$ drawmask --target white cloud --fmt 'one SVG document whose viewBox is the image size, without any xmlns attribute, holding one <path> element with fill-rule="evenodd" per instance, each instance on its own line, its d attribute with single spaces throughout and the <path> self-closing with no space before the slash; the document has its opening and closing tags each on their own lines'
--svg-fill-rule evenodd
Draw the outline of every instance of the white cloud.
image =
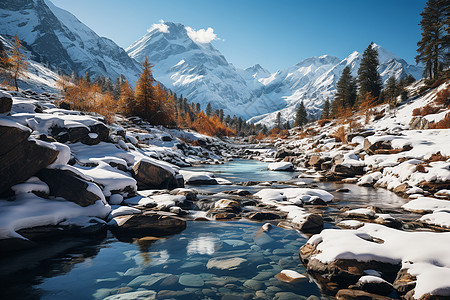
<svg viewBox="0 0 450 300">
<path fill-rule="evenodd" d="M 194 42 L 201 43 L 208 43 L 214 40 L 220 40 L 214 32 L 214 29 L 210 27 L 205 30 L 206 29 L 200 29 L 196 31 L 190 27 L 186 27 L 186 30 L 188 35 Z"/>
<path fill-rule="evenodd" d="M 168 25 L 164 24 L 164 20 L 161 19 L 159 22 L 161 23 L 154 24 L 146 31 L 150 32 L 156 29 L 163 33 L 169 33 Z"/>
</svg>

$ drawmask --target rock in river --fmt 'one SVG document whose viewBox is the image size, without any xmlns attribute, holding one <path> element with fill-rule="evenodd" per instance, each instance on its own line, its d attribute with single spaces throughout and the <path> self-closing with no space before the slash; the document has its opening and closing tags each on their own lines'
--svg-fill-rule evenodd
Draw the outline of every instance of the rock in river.
<svg viewBox="0 0 450 300">
<path fill-rule="evenodd" d="M 122 239 L 129 239 L 134 237 L 155 236 L 163 236 L 178 233 L 186 228 L 186 221 L 180 218 L 173 216 L 173 214 L 167 213 L 149 211 L 138 215 L 133 215 L 119 216 L 112 219 L 108 224 L 111 231 L 117 236 Z"/>
</svg>

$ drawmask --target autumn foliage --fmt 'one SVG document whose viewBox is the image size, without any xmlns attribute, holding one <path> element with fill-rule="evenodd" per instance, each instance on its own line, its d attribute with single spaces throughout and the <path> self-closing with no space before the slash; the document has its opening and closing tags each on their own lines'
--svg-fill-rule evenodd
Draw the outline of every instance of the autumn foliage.
<svg viewBox="0 0 450 300">
<path fill-rule="evenodd" d="M 222 123 L 217 115 L 215 115 L 211 118 L 206 115 L 202 110 L 197 116 L 197 119 L 192 123 L 191 128 L 198 132 L 206 135 L 222 137 L 223 136 L 231 136 L 235 134 L 235 132 L 228 128 Z"/>
<path fill-rule="evenodd" d="M 151 65 L 146 58 L 142 66 L 142 74 L 137 82 L 134 90 L 126 80 L 121 84 L 120 89 L 115 99 L 111 92 L 103 92 L 99 84 L 91 83 L 88 78 L 80 78 L 72 81 L 66 76 L 61 76 L 57 83 L 61 91 L 65 97 L 65 102 L 69 104 L 71 108 L 78 110 L 89 112 L 95 112 L 104 115 L 107 122 L 112 122 L 115 114 L 120 113 L 126 116 L 138 116 L 152 125 L 162 125 L 168 127 L 191 128 L 203 134 L 213 136 L 231 136 L 235 135 L 235 131 L 227 127 L 217 114 L 209 118 L 203 111 L 198 111 L 196 105 L 187 103 L 186 100 L 180 102 L 172 92 L 167 90 L 160 84 L 155 81 L 152 74 Z"/>
<path fill-rule="evenodd" d="M 447 113 L 445 117 L 441 120 L 435 123 L 431 123 L 430 126 L 431 129 L 449 129 L 450 127 L 450 113 Z"/>
</svg>

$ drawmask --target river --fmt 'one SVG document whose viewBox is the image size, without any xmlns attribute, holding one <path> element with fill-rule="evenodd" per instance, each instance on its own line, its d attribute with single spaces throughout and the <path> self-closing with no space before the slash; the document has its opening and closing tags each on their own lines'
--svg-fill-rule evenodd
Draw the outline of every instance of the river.
<svg viewBox="0 0 450 300">
<path fill-rule="evenodd" d="M 123 294 L 122 299 L 136 299 L 139 295 L 145 299 L 223 299 L 237 297 L 252 299 L 257 296 L 261 299 L 305 299 L 311 296 L 322 296 L 318 286 L 309 278 L 293 286 L 281 282 L 273 277 L 284 269 L 294 270 L 300 273 L 307 274 L 298 256 L 298 251 L 309 237 L 295 230 L 284 229 L 274 226 L 268 233 L 260 230 L 262 223 L 241 220 L 224 222 L 214 221 L 204 222 L 188 221 L 187 228 L 179 234 L 164 238 L 149 238 L 133 243 L 120 242 L 109 232 L 104 238 L 91 240 L 72 238 L 49 241 L 46 247 L 23 252 L 19 255 L 11 255 L 0 259 L 1 299 L 102 299 L 119 293 Z M 244 188 L 253 193 L 264 187 L 258 186 L 242 186 L 237 183 L 249 181 L 302 181 L 308 184 L 314 183 L 335 195 L 335 200 L 350 207 L 363 204 L 383 206 L 394 210 L 406 201 L 386 190 L 330 183 L 315 183 L 311 178 L 296 178 L 299 173 L 267 171 L 267 164 L 260 161 L 236 160 L 220 165 L 208 165 L 186 168 L 192 170 L 213 172 L 216 176 L 230 180 L 234 184 L 223 186 L 195 186 L 198 191 L 205 194 Z M 234 269 L 223 267 L 223 260 L 231 260 L 235 265 Z M 324 209 L 332 215 L 338 208 L 331 206 Z M 344 193 L 335 192 L 339 188 L 348 188 L 350 192 Z M 284 186 L 287 184 L 275 184 L 272 186 Z M 334 227 L 332 223 L 324 227 Z"/>
</svg>

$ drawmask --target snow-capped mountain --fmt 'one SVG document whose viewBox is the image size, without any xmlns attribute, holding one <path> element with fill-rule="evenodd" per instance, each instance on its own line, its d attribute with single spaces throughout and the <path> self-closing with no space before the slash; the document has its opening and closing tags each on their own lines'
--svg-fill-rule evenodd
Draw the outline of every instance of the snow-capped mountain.
<svg viewBox="0 0 450 300">
<path fill-rule="evenodd" d="M 130 58 L 125 51 L 109 39 L 99 36 L 70 13 L 53 5 L 49 0 L 17 0 L 13 1 L 0 1 L 0 15 L 2 20 L 0 24 L 0 34 L 12 36 L 17 35 L 33 53 L 34 60 L 39 61 L 59 69 L 69 75 L 74 71 L 79 75 L 84 75 L 87 71 L 93 78 L 100 74 L 114 79 L 123 74 L 131 81 L 135 81 L 140 71 L 138 63 Z"/>
<path fill-rule="evenodd" d="M 308 113 L 316 117 L 320 116 L 321 110 L 326 99 L 332 100 L 336 91 L 336 85 L 344 68 L 347 66 L 351 67 L 352 75 L 356 77 L 362 57 L 362 53 L 355 51 L 341 61 L 338 58 L 329 56 L 322 56 L 318 58 L 310 58 L 303 61 L 294 66 L 283 71 L 279 71 L 266 78 L 260 78 L 259 82 L 263 83 L 266 96 L 273 99 L 277 98 L 280 101 L 285 103 L 283 108 L 272 112 L 251 118 L 250 122 L 265 124 L 272 127 L 279 111 L 283 122 L 289 121 L 292 122 L 295 118 L 295 112 L 300 102 L 303 101 Z M 421 67 L 410 65 L 405 61 L 382 47 L 378 45 L 374 44 L 379 56 L 379 64 L 378 71 L 382 78 L 384 84 L 390 76 L 394 76 L 398 80 L 411 74 L 417 79 L 421 78 L 423 69 Z"/>
<path fill-rule="evenodd" d="M 336 90 L 336 84 L 345 66 L 350 66 L 355 77 L 360 64 L 362 53 L 354 52 L 343 60 L 333 56 L 326 55 L 308 58 L 289 68 L 271 73 L 258 64 L 244 70 L 235 68 L 210 42 L 199 42 L 189 34 L 191 29 L 183 25 L 170 22 L 162 22 L 151 27 L 147 34 L 126 49 L 130 56 L 139 61 L 143 61 L 147 56 L 154 65 L 154 77 L 168 87 L 192 101 L 201 103 L 202 108 L 206 107 L 207 103 L 211 103 L 214 109 L 224 109 L 225 113 L 240 116 L 255 122 L 260 122 L 271 126 L 279 110 L 284 121 L 293 121 L 296 109 L 302 100 L 305 106 L 311 115 L 318 116 L 325 100 L 333 98 Z M 416 78 L 420 78 L 422 70 L 418 67 L 408 65 L 405 61 L 380 46 L 375 45 L 379 53 L 379 71 L 384 82 L 392 75 L 399 79 L 411 74 Z"/>
<path fill-rule="evenodd" d="M 255 84 L 250 79 L 246 80 L 242 77 L 243 73 L 228 62 L 222 54 L 209 42 L 202 42 L 189 35 L 189 28 L 181 24 L 169 22 L 153 25 L 149 32 L 126 49 L 130 57 L 142 62 L 147 57 L 154 66 L 153 74 L 156 79 L 180 95 L 181 94 L 190 101 L 200 103 L 203 110 L 209 102 L 214 109 L 223 109 L 227 115 L 252 116 L 256 114 L 256 110 L 246 111 L 246 104 L 258 98 L 253 92 Z M 264 76 L 269 75 L 266 70 Z"/>
</svg>

